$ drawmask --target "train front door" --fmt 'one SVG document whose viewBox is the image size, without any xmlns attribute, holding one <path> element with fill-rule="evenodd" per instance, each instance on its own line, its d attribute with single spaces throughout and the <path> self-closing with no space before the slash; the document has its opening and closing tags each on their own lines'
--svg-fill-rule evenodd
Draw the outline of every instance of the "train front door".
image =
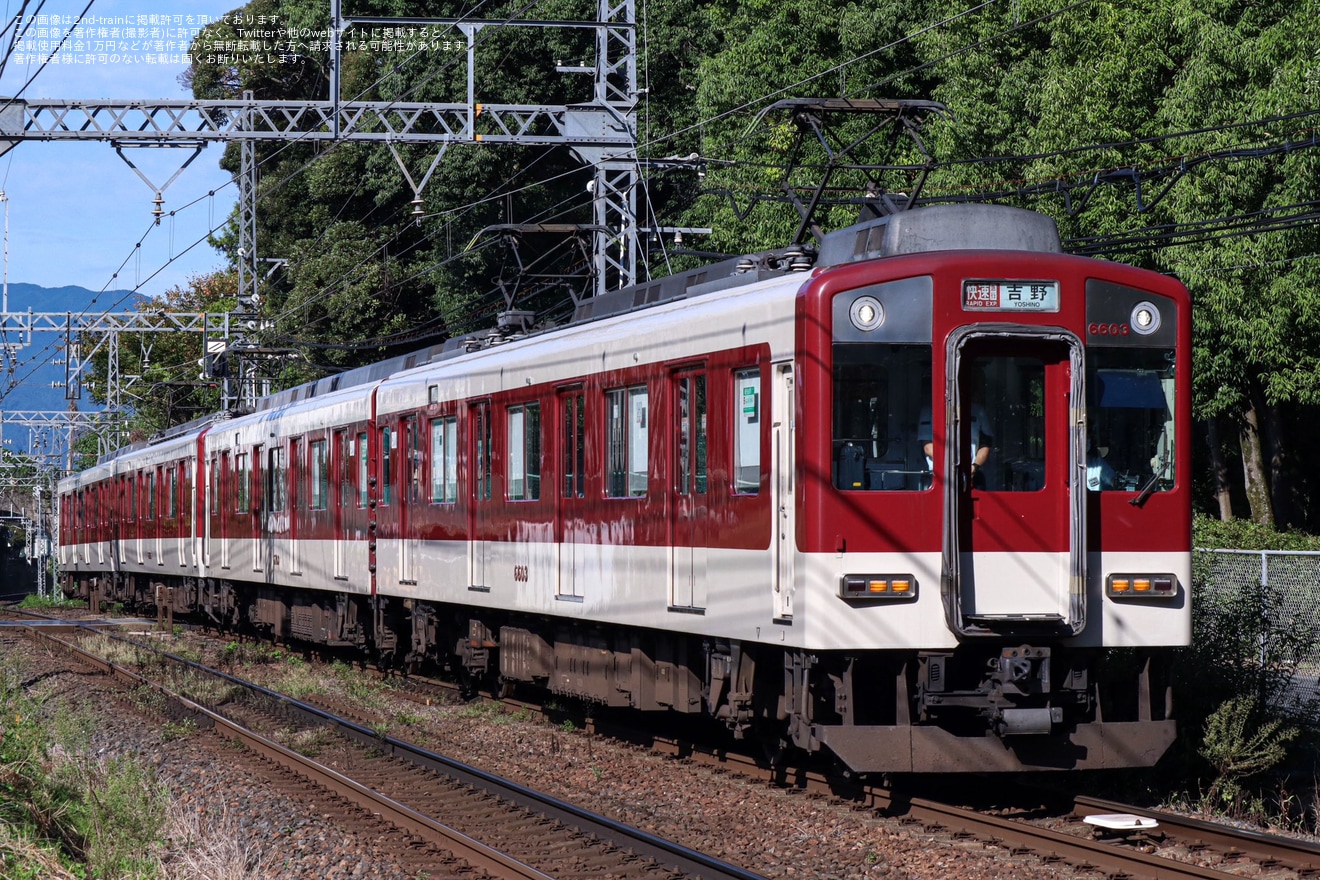
<svg viewBox="0 0 1320 880">
<path fill-rule="evenodd" d="M 950 339 L 946 389 L 950 403 L 944 437 L 946 510 L 945 589 L 954 593 L 955 627 L 965 635 L 1043 632 L 1067 634 L 1079 632 L 1085 625 L 1085 538 L 1083 348 L 1077 336 L 1060 328 L 1015 326 L 990 329 L 970 327 Z"/>
<path fill-rule="evenodd" d="M 708 496 L 707 375 L 704 370 L 691 369 L 678 372 L 672 378 L 671 442 L 674 453 L 672 477 L 674 491 L 671 512 L 671 587 L 670 606 L 680 608 L 704 608 L 707 600 L 707 534 L 709 526 Z"/>
</svg>

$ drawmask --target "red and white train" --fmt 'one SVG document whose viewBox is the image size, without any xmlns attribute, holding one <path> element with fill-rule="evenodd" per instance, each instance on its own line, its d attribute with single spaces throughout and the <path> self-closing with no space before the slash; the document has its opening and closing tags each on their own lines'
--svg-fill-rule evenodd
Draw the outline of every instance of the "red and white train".
<svg viewBox="0 0 1320 880">
<path fill-rule="evenodd" d="M 1190 641 L 1190 296 L 1176 280 L 1128 266 L 1062 254 L 1054 221 L 1030 212 L 991 206 L 940 206 L 909 211 L 829 234 L 814 257 L 798 249 L 733 260 L 586 301 L 570 325 L 515 338 L 472 338 L 279 393 L 251 414 L 216 417 L 117 455 L 60 483 L 60 559 L 66 593 L 172 609 L 306 643 L 358 647 L 385 664 L 447 663 L 480 682 L 526 683 L 611 706 L 712 716 L 740 735 L 832 754 L 856 773 L 1150 766 L 1174 739 L 1167 671 L 1170 649 Z"/>
</svg>

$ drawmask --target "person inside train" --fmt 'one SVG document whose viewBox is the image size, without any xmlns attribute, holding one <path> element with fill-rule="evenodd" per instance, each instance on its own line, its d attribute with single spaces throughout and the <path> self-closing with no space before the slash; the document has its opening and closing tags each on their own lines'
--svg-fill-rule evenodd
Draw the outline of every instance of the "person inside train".
<svg viewBox="0 0 1320 880">
<path fill-rule="evenodd" d="M 970 416 L 969 434 L 971 458 L 969 468 L 973 487 L 984 490 L 986 486 L 985 469 L 993 443 L 993 438 L 989 432 L 990 422 L 985 410 L 979 401 L 979 395 L 973 395 L 969 406 Z M 918 422 L 918 441 L 921 445 L 925 456 L 927 470 L 933 473 L 934 452 L 933 437 L 932 409 L 927 405 L 922 408 Z"/>
<path fill-rule="evenodd" d="M 1106 491 L 1116 489 L 1117 481 L 1117 473 L 1104 456 L 1098 444 L 1093 426 L 1088 431 L 1087 437 L 1088 445 L 1086 460 L 1086 486 L 1089 491 Z"/>
</svg>

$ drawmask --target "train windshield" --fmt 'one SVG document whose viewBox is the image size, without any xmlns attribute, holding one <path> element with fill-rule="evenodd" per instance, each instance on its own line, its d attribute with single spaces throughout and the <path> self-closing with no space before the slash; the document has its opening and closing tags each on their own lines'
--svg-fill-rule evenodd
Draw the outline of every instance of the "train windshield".
<svg viewBox="0 0 1320 880">
<path fill-rule="evenodd" d="M 1087 487 L 1093 491 L 1164 491 L 1173 488 L 1175 480 L 1175 390 L 1175 357 L 1172 349 L 1090 349 L 1087 354 L 1088 441 L 1087 458 Z"/>
<path fill-rule="evenodd" d="M 930 468 L 918 437 L 923 407 L 928 411 L 931 399 L 931 351 L 929 345 L 867 343 L 836 343 L 833 350 L 833 484 L 839 489 L 869 491 L 918 490 L 930 487 Z"/>
</svg>

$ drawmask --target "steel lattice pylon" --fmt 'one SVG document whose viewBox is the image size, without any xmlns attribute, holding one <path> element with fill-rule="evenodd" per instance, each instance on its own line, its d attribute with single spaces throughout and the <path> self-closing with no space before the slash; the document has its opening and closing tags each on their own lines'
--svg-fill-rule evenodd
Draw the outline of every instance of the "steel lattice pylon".
<svg viewBox="0 0 1320 880">
<path fill-rule="evenodd" d="M 436 144 L 442 153 L 449 144 L 566 145 L 595 169 L 592 222 L 594 291 L 598 294 L 634 283 L 638 264 L 637 188 L 639 180 L 635 110 L 637 95 L 635 0 L 598 0 L 595 22 L 341 17 L 340 0 L 331 0 L 331 93 L 328 101 L 260 101 L 247 94 L 239 101 L 149 101 L 9 100 L 0 105 L 0 153 L 23 141 L 98 140 L 121 146 L 188 146 L 195 151 L 208 142 L 242 142 L 239 182 L 239 308 L 222 329 L 228 350 L 240 355 L 260 328 L 259 307 L 262 278 L 256 230 L 257 161 L 254 148 L 257 141 L 310 142 L 365 141 L 391 144 Z M 448 25 L 466 35 L 468 80 L 467 101 L 457 103 L 361 102 L 339 100 L 339 34 L 355 25 L 398 24 Z M 593 101 L 574 105 L 491 104 L 478 101 L 475 70 L 476 34 L 486 27 L 589 28 L 596 32 Z M 78 364 L 71 363 L 68 374 L 72 398 L 84 363 L 113 331 L 129 329 L 116 324 L 137 317 L 105 314 L 79 326 Z M 239 357 L 225 386 L 227 403 L 250 404 L 263 390 L 253 358 Z M 67 316 L 63 328 L 74 349 L 73 316 Z M 396 153 L 396 158 L 420 201 L 420 189 Z M 4 313 L 0 319 L 6 326 L 17 316 Z M 118 401 L 118 387 L 106 392 Z"/>
</svg>

